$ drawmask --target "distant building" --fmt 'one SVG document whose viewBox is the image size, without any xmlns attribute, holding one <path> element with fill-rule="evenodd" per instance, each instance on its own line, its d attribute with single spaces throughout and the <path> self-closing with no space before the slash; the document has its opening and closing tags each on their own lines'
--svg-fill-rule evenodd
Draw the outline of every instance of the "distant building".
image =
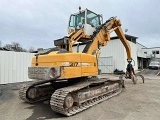
<svg viewBox="0 0 160 120">
<path fill-rule="evenodd" d="M 151 48 L 142 48 L 144 52 L 144 54 L 145 54 L 149 55 L 151 59 L 158 59 L 156 60 L 160 59 L 160 47 L 153 47 Z"/>
<path fill-rule="evenodd" d="M 151 60 L 152 61 L 160 61 L 160 47 L 156 47 L 148 48 L 144 46 L 139 43 L 137 43 L 137 53 L 138 61 L 139 65 L 138 63 L 139 68 L 148 68 L 148 66 Z"/>
</svg>

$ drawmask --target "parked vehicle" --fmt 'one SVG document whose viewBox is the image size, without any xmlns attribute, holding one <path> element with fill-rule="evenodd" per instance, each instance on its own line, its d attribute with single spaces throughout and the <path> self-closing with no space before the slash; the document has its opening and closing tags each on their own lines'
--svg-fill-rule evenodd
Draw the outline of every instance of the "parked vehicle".
<svg viewBox="0 0 160 120">
<path fill-rule="evenodd" d="M 149 65 L 149 69 L 160 69 L 160 62 L 156 61 L 151 61 Z"/>
</svg>

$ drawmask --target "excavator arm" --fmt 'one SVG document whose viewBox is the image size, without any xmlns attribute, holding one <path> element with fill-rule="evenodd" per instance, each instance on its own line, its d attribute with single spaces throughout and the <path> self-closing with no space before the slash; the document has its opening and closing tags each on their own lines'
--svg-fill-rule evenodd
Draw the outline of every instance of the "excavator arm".
<svg viewBox="0 0 160 120">
<path fill-rule="evenodd" d="M 72 53 L 73 52 L 72 47 L 75 43 L 84 39 L 85 39 L 85 41 L 89 40 L 91 37 L 87 35 L 86 36 L 83 30 L 84 29 L 78 29 L 80 30 L 73 31 L 66 37 L 59 39 L 54 41 L 54 45 L 58 48 L 62 49 L 66 49 L 69 53 Z"/>
<path fill-rule="evenodd" d="M 88 39 L 90 39 L 90 36 L 84 34 L 83 29 L 79 29 L 78 31 L 74 32 L 69 35 L 70 39 L 68 41 L 69 46 L 69 50 L 67 51 L 72 52 L 73 52 L 72 47 L 73 45 L 81 39 L 83 38 Z"/>
<path fill-rule="evenodd" d="M 132 60 L 131 53 L 131 49 L 129 43 L 128 43 L 126 38 L 123 32 L 121 27 L 121 23 L 120 20 L 116 19 L 116 17 L 113 17 L 108 20 L 98 28 L 97 29 L 92 36 L 92 40 L 93 39 L 91 44 L 86 53 L 91 54 L 93 55 L 99 48 L 99 46 L 106 46 L 108 41 L 110 40 L 110 33 L 114 31 L 115 31 L 115 32 L 123 44 L 126 50 L 127 54 L 127 58 L 128 60 Z"/>
</svg>

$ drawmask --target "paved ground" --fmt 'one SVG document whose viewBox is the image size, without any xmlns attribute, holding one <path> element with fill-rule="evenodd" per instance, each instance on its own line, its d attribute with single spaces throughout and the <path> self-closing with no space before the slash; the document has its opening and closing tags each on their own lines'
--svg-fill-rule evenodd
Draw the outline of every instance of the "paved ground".
<svg viewBox="0 0 160 120">
<path fill-rule="evenodd" d="M 151 79 L 153 78 L 154 79 L 160 79 L 160 70 L 153 70 L 149 69 L 151 70 L 147 69 L 145 69 L 141 72 L 136 73 L 138 74 L 142 74 L 142 75 L 146 77 L 144 78 Z"/>
<path fill-rule="evenodd" d="M 0 97 L 0 119 L 3 120 L 39 120 L 37 119 L 41 120 L 45 119 L 58 120 L 142 120 L 140 119 L 149 120 L 159 120 L 160 118 L 160 91 L 159 93 L 160 87 L 160 78 L 152 74 L 150 77 L 146 71 L 143 71 L 142 74 L 147 76 L 148 75 L 146 78 L 145 84 L 143 84 L 140 80 L 138 84 L 134 85 L 132 84 L 131 80 L 127 80 L 126 83 L 126 89 L 119 95 L 101 103 L 95 106 L 80 113 L 70 117 L 66 117 L 56 113 L 52 111 L 50 107 L 48 102 L 41 102 L 33 105 L 25 103 L 21 100 L 19 99 L 18 94 L 18 90 L 21 84 L 20 83 L 16 84 L 14 84 L 0 85 L 0 89 L 2 90 L 2 93 Z M 117 77 L 119 76 L 108 75 L 102 75 L 102 77 L 109 77 L 115 79 L 119 78 Z M 154 72 L 156 71 L 152 71 L 150 72 Z"/>
<path fill-rule="evenodd" d="M 156 70 L 146 69 L 142 72 L 139 72 L 142 74 L 146 76 L 146 77 L 149 76 L 157 76 L 160 70 Z"/>
</svg>

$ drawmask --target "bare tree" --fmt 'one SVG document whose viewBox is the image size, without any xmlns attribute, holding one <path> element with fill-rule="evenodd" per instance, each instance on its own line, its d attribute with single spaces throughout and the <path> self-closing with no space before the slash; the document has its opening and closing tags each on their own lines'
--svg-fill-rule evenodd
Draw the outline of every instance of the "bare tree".
<svg viewBox="0 0 160 120">
<path fill-rule="evenodd" d="M 12 42 L 11 44 L 7 44 L 3 47 L 5 48 L 12 51 L 22 52 L 23 50 L 23 49 L 19 43 L 17 42 Z"/>
<path fill-rule="evenodd" d="M 3 45 L 5 46 L 3 47 L 11 51 L 22 52 L 31 52 L 35 51 L 34 47 L 31 46 L 27 49 L 21 47 L 23 46 L 19 45 L 21 44 L 17 42 L 13 42 L 10 44 Z"/>
<path fill-rule="evenodd" d="M 22 52 L 27 52 L 27 49 L 23 48 L 22 47 Z"/>
<path fill-rule="evenodd" d="M 16 51 L 21 52 L 22 50 L 22 49 L 21 45 L 17 42 L 12 42 L 12 45 L 11 43 L 13 51 Z"/>
<path fill-rule="evenodd" d="M 7 44 L 3 47 L 9 50 L 12 50 L 12 45 L 11 44 Z"/>
<path fill-rule="evenodd" d="M 28 48 L 28 52 L 32 52 L 36 50 L 31 46 Z"/>
</svg>

